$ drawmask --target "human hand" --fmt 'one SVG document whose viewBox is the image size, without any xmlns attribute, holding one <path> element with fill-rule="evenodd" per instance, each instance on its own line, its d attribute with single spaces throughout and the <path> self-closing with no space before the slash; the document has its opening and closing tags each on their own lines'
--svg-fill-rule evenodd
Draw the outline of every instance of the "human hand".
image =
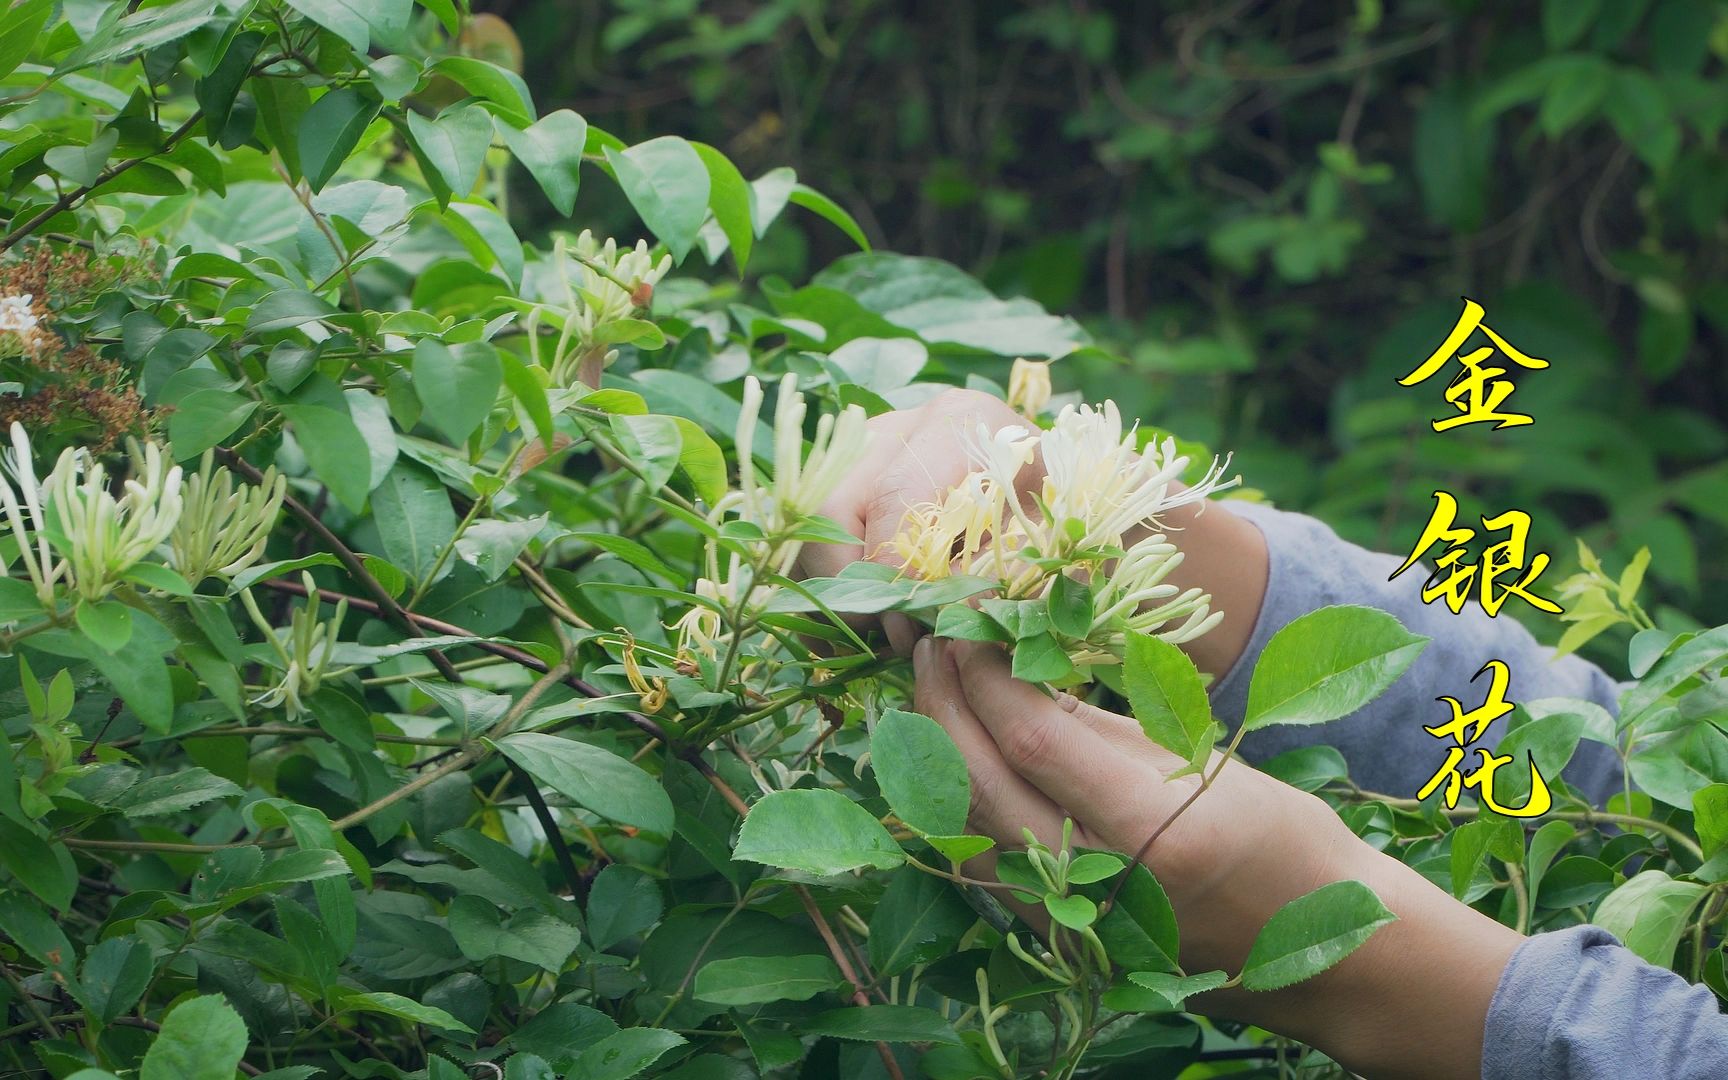
<svg viewBox="0 0 1728 1080">
<path fill-rule="evenodd" d="M 1522 936 L 1456 901 L 1406 866 L 1359 840 L 1325 803 L 1232 758 L 1143 855 L 1169 896 L 1181 931 L 1181 962 L 1187 971 L 1240 971 L 1260 927 L 1284 904 L 1334 880 L 1363 880 L 1400 917 L 1339 964 L 1316 978 L 1273 992 L 1223 990 L 1191 999 L 1190 1008 L 1248 1021 L 1311 1043 L 1366 1075 L 1473 1076 L 1479 1071 L 1483 1027 L 1495 984 Z M 1199 776 L 1165 779 L 1185 762 L 1146 739 L 1137 722 L 1063 695 L 1053 699 L 1011 676 L 1008 658 L 994 646 L 925 637 L 915 646 L 916 706 L 946 729 L 967 760 L 972 786 L 971 826 L 1006 847 L 1020 847 L 1023 826 L 1054 847 L 1065 817 L 1075 820 L 1075 844 L 1134 854 L 1194 795 Z M 968 874 L 991 876 L 993 859 L 968 862 Z"/>
<path fill-rule="evenodd" d="M 942 393 L 920 407 L 876 416 L 868 422 L 870 437 L 865 452 L 819 511 L 864 541 L 861 545 L 806 545 L 798 568 L 809 576 L 831 576 L 860 559 L 899 565 L 890 545 L 909 508 L 940 500 L 973 469 L 966 444 L 1010 426 L 1032 426 L 1000 400 L 982 392 L 955 389 Z M 1221 676 L 1235 662 L 1251 636 L 1267 582 L 1267 551 L 1259 529 L 1216 502 L 1196 502 L 1173 508 L 1161 517 L 1157 530 L 1169 532 L 1185 558 L 1166 580 L 1181 591 L 1199 585 L 1211 594 L 1213 609 L 1223 613 L 1223 620 L 1209 632 L 1182 645 L 1202 669 Z M 890 611 L 881 623 L 896 654 L 909 655 L 918 630 L 909 618 Z M 1023 498 L 1042 485 L 1043 464 L 1035 455 L 1015 479 Z M 1125 543 L 1129 544 L 1149 530 L 1136 530 Z"/>
<path fill-rule="evenodd" d="M 898 566 L 890 545 L 908 509 L 940 498 L 963 480 L 973 467 L 966 449 L 966 439 L 975 436 L 981 424 L 990 434 L 1010 426 L 1030 427 L 1030 423 L 991 394 L 951 388 L 918 407 L 873 416 L 867 423 L 869 439 L 865 450 L 841 484 L 818 511 L 864 541 L 861 545 L 807 544 L 799 558 L 799 569 L 809 576 L 832 576 L 861 559 Z M 892 648 L 901 656 L 909 656 L 918 630 L 907 616 L 888 611 L 880 620 Z M 1040 481 L 1043 468 L 1035 461 L 1024 468 L 1019 479 L 1027 492 Z"/>
</svg>

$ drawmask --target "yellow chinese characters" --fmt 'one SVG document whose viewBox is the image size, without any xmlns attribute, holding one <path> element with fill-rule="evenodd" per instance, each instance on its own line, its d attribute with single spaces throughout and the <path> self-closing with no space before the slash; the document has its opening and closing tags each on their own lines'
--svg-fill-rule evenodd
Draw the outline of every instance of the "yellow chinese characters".
<svg viewBox="0 0 1728 1080">
<path fill-rule="evenodd" d="M 1468 544 L 1476 537 L 1476 529 L 1457 524 L 1457 498 L 1443 490 L 1433 492 L 1437 504 L 1415 547 L 1402 565 L 1388 577 L 1391 581 L 1410 568 L 1437 542 L 1446 546 L 1435 562 L 1436 569 L 1422 588 L 1421 599 L 1426 604 L 1442 597 L 1453 614 L 1460 613 L 1478 583 L 1481 606 L 1491 618 L 1497 615 L 1509 595 L 1515 595 L 1542 611 L 1557 614 L 1564 610 L 1556 603 L 1529 590 L 1551 561 L 1546 553 L 1528 553 L 1529 514 L 1515 509 L 1480 520 L 1488 534 L 1506 530 L 1506 538 L 1485 548 L 1478 562 L 1466 562 Z"/>
<path fill-rule="evenodd" d="M 1450 746 L 1445 763 L 1416 795 L 1423 800 L 1444 784 L 1443 802 L 1448 809 L 1456 808 L 1464 787 L 1477 788 L 1484 805 L 1493 812 L 1512 817 L 1536 817 L 1546 812 L 1553 806 L 1551 793 L 1533 758 L 1530 762 L 1530 794 L 1523 807 L 1513 808 L 1498 803 L 1494 793 L 1494 777 L 1497 769 L 1514 761 L 1511 755 L 1497 756 L 1485 747 L 1474 748 L 1481 757 L 1481 765 L 1466 777 L 1459 769 L 1469 744 L 1480 738 L 1491 723 L 1512 710 L 1513 704 L 1505 700 L 1510 678 L 1509 668 L 1502 660 L 1491 660 L 1476 674 L 1491 673 L 1491 683 L 1483 705 L 1466 712 L 1457 699 L 1449 696 L 1441 697 L 1452 713 L 1452 720 L 1438 726 L 1425 726 L 1424 730 L 1438 739 L 1453 739 L 1456 745 Z"/>
<path fill-rule="evenodd" d="M 1497 349 L 1511 363 L 1529 369 L 1541 369 L 1549 366 L 1548 361 L 1521 352 L 1483 322 L 1484 308 L 1466 297 L 1464 311 L 1445 341 L 1415 370 L 1398 380 L 1401 385 L 1413 386 L 1435 376 L 1451 358 L 1456 358 L 1462 368 L 1445 389 L 1444 397 L 1460 414 L 1431 422 L 1433 429 L 1438 433 L 1470 423 L 1495 422 L 1496 429 L 1533 423 L 1533 418 L 1525 414 L 1498 411 L 1516 387 L 1507 377 L 1509 368 L 1486 363 Z M 1478 327 L 1494 343 L 1462 355 L 1457 351 Z"/>
</svg>

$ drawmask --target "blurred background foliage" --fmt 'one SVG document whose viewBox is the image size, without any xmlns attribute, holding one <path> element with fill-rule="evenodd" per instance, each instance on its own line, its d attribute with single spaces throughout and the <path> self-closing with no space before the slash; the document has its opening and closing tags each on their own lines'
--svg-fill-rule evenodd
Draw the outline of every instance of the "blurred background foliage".
<svg viewBox="0 0 1728 1080">
<path fill-rule="evenodd" d="M 1728 5 L 1710 0 L 1235 2 L 896 3 L 891 0 L 489 0 L 468 32 L 468 50 L 520 69 L 545 107 L 569 106 L 628 141 L 669 130 L 719 146 L 751 177 L 788 162 L 854 213 L 877 246 L 952 260 L 992 286 L 1079 316 L 1101 345 L 1059 363 L 1056 387 L 1116 400 L 1148 421 L 1235 454 L 1242 475 L 1279 504 L 1317 514 L 1355 542 L 1401 553 L 1414 543 L 1441 487 L 1459 495 L 1465 522 L 1515 506 L 1535 516 L 1534 546 L 1557 560 L 1543 581 L 1550 595 L 1577 560 L 1573 536 L 1585 538 L 1614 568 L 1648 544 L 1660 619 L 1676 626 L 1725 608 L 1728 408 L 1728 163 L 1720 133 L 1728 114 Z M 1409 389 L 1396 384 L 1447 336 L 1463 295 L 1485 305 L 1488 325 L 1551 368 L 1520 374 L 1509 407 L 1536 417 L 1533 427 L 1432 433 L 1427 421 L 1447 414 L 1442 377 Z M 843 234 L 818 228 L 772 232 L 749 266 L 753 281 L 801 280 L 850 248 Z M 513 212 L 526 237 L 557 218 L 524 176 Z M 619 198 L 614 229 L 626 236 L 635 220 Z"/>
</svg>

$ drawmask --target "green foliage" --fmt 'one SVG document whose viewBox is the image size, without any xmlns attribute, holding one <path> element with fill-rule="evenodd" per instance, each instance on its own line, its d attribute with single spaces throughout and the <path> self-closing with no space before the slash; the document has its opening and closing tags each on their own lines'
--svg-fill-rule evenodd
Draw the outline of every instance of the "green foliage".
<svg viewBox="0 0 1728 1080">
<path fill-rule="evenodd" d="M 558 1077 L 863 1075 L 1034 1076 L 1107 1068 L 1172 1074 L 1216 1051 L 1253 1050 L 1261 1035 L 1179 1014 L 1189 996 L 1225 985 L 1284 987 L 1340 961 L 1387 919 L 1364 885 L 1342 881 L 1293 902 L 1268 924 L 1242 972 L 1183 972 L 1176 912 L 1153 872 L 1123 855 L 1037 841 L 997 853 L 1000 882 L 1051 921 L 1040 941 L 957 869 L 993 841 L 965 833 L 971 788 L 959 751 L 936 721 L 909 711 L 906 672 L 852 616 L 897 611 L 948 636 L 1011 646 L 1017 675 L 1076 686 L 1109 658 L 1100 548 L 1053 561 L 1045 594 L 1007 597 L 984 575 L 919 581 L 870 563 L 804 582 L 789 577 L 802 544 L 851 539 L 814 510 L 825 455 L 855 453 L 864 413 L 999 379 L 1009 356 L 1048 356 L 1079 372 L 1116 362 L 1064 308 L 1077 292 L 1052 279 L 1098 239 L 1018 252 L 980 279 L 943 260 L 870 251 L 844 169 L 837 201 L 711 134 L 704 142 L 543 106 L 508 25 L 448 1 L 87 4 L 21 0 L 0 16 L 0 296 L 30 295 L 31 332 L 0 330 L 0 407 L 28 431 L 11 460 L 0 598 L 0 1025 L 7 1070 L 58 1077 Z M 1637 602 L 1645 562 L 1611 577 L 1585 551 L 1577 592 L 1593 634 L 1630 623 L 1632 688 L 1618 723 L 1585 702 L 1528 702 L 1500 750 L 1526 750 L 1554 777 L 1582 738 L 1613 744 L 1637 786 L 1601 816 L 1562 787 L 1541 829 L 1359 791 L 1324 747 L 1270 767 L 1331 801 L 1356 831 L 1491 914 L 1529 930 L 1595 919 L 1720 992 L 1728 741 L 1717 727 L 1728 631 L 1657 625 Z M 1606 123 L 1654 179 L 1653 206 L 1680 197 L 1665 178 L 1714 167 L 1697 137 L 1712 107 L 1695 93 L 1709 37 L 1688 5 L 1657 4 L 1648 36 L 1675 76 L 1655 85 L 1626 61 L 1532 60 L 1523 78 L 1483 75 L 1423 99 L 1415 137 L 1419 192 L 1442 219 L 1486 213 L 1489 137 L 1454 155 L 1420 144 L 1498 127 L 1536 102 L 1544 138 Z M 1334 283 L 1368 249 L 1374 201 L 1400 186 L 1378 155 L 1343 138 L 1255 206 L 1206 203 L 1178 167 L 1217 138 L 1209 128 L 1085 111 L 1070 133 L 1145 183 L 1132 206 L 1180 195 L 1155 220 L 1208 225 L 1126 237 L 1127 246 L 1207 259 L 1222 282 Z M 1343 606 L 1311 614 L 1277 634 L 1251 680 L 1249 724 L 1320 723 L 1353 712 L 1397 678 L 1424 645 L 1387 616 Z M 1131 351 L 1179 404 L 1175 371 L 1215 381 L 1259 368 L 1265 338 L 1319 332 L 1285 305 L 1245 318 L 1164 300 L 1147 314 L 1172 326 Z M 1193 664 L 1168 640 L 1128 631 L 1124 685 L 1147 736 L 1201 767 L 1220 736 Z M 693 17 L 684 50 L 656 5 L 629 5 L 603 26 L 606 49 L 687 67 L 691 82 L 800 22 L 796 5 L 772 4 L 738 27 Z M 1625 261 L 1653 315 L 1644 370 L 1653 387 L 1683 385 L 1715 295 L 1684 253 Z M 1031 7 L 999 32 L 1102 64 L 1117 47 L 1118 16 Z M 1341 431 L 1365 449 L 1330 469 L 1322 487 L 1385 467 L 1412 414 L 1342 389 Z M 1619 49 L 1607 6 L 1543 19 L 1555 49 Z M 1716 505 L 1716 474 L 1702 468 L 1661 492 L 1658 520 Z M 1155 66 L 1121 90 L 1193 117 L 1209 107 Z M 993 179 L 980 194 L 999 236 L 1030 237 L 1040 223 Z M 1675 588 L 1673 529 L 1656 528 L 1649 570 Z M 1387 487 L 1318 499 L 1348 524 Z M 1591 447 L 1572 447 L 1530 484 L 1544 493 Z M 1628 476 L 1603 463 L 1586 492 L 1618 492 Z M 967 189 L 966 171 L 941 167 L 926 187 Z M 807 272 L 811 249 L 863 248 Z M 1643 462 L 1691 460 L 1669 440 Z M 759 376 L 788 391 L 765 412 Z M 1604 63 L 1622 93 L 1593 96 Z M 1236 77 L 1195 72 L 1210 93 Z"/>
</svg>

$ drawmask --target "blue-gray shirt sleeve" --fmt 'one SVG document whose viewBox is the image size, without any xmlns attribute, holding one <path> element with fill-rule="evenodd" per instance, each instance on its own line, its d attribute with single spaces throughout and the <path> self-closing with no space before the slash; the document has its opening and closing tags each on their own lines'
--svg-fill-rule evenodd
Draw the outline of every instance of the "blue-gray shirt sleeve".
<svg viewBox="0 0 1728 1080">
<path fill-rule="evenodd" d="M 1402 560 L 1348 543 L 1315 518 L 1243 501 L 1217 505 L 1254 523 L 1265 537 L 1269 555 L 1269 581 L 1249 643 L 1235 665 L 1214 684 L 1212 697 L 1215 714 L 1233 727 L 1244 714 L 1253 666 L 1272 635 L 1297 617 L 1329 604 L 1358 604 L 1388 611 L 1409 629 L 1431 639 L 1423 653 L 1385 694 L 1354 714 L 1323 726 L 1273 726 L 1246 735 L 1240 748 L 1247 760 L 1259 762 L 1291 749 L 1324 742 L 1337 748 L 1348 762 L 1352 779 L 1364 789 L 1412 798 L 1445 762 L 1448 744 L 1423 730 L 1451 715 L 1437 697 L 1450 694 L 1471 708 L 1485 697 L 1488 679 L 1471 682 L 1489 659 L 1503 660 L 1511 672 L 1507 701 L 1526 702 L 1549 697 L 1581 698 L 1615 712 L 1620 687 L 1597 667 L 1575 656 L 1558 659 L 1507 613 L 1490 619 L 1475 603 L 1456 615 L 1441 602 L 1423 604 L 1419 595 L 1426 568 L 1418 565 L 1394 580 L 1387 580 Z M 1563 774 L 1569 786 L 1598 804 L 1623 784 L 1619 759 L 1610 746 L 1585 739 Z M 1493 722 L 1479 744 L 1491 749 L 1505 732 L 1505 717 Z"/>
<path fill-rule="evenodd" d="M 1272 727 L 1246 735 L 1241 748 L 1249 760 L 1262 761 L 1287 750 L 1323 742 L 1341 750 L 1356 782 L 1366 789 L 1412 797 L 1445 759 L 1445 746 L 1422 729 L 1450 715 L 1434 699 L 1446 693 L 1474 705 L 1486 688 L 1470 681 L 1488 659 L 1505 660 L 1512 674 L 1509 701 L 1580 697 L 1615 712 L 1620 688 L 1603 671 L 1574 656 L 1557 660 L 1511 617 L 1490 618 L 1476 607 L 1456 616 L 1442 604 L 1420 603 L 1420 567 L 1389 582 L 1401 559 L 1351 545 L 1314 518 L 1239 501 L 1229 508 L 1261 528 L 1271 558 L 1268 586 L 1249 644 L 1236 664 L 1212 687 L 1213 705 L 1219 717 L 1234 725 L 1243 715 L 1253 665 L 1271 636 L 1290 621 L 1322 606 L 1347 602 L 1376 607 L 1394 614 L 1405 626 L 1432 639 L 1422 655 L 1387 693 L 1354 715 L 1321 727 Z M 1728 1019 L 1719 1010 L 1712 992 L 1642 960 L 1597 927 L 1583 926 L 1529 937 L 1516 951 L 1498 984 L 1486 1022 L 1482 1080 L 1721 1080 L 1728 1077 Z M 1570 786 L 1598 803 L 1622 784 L 1617 756 L 1604 744 L 1584 741 L 1564 774 Z M 1492 747 L 1502 732 L 1498 719 L 1482 741 Z"/>
<path fill-rule="evenodd" d="M 1482 1080 L 1721 1080 L 1728 1075 L 1728 1018 L 1721 1015 L 1713 992 L 1646 962 L 1618 944 L 1612 935 L 1591 925 L 1532 936 L 1518 948 L 1500 979 L 1486 1019 Z"/>
</svg>

